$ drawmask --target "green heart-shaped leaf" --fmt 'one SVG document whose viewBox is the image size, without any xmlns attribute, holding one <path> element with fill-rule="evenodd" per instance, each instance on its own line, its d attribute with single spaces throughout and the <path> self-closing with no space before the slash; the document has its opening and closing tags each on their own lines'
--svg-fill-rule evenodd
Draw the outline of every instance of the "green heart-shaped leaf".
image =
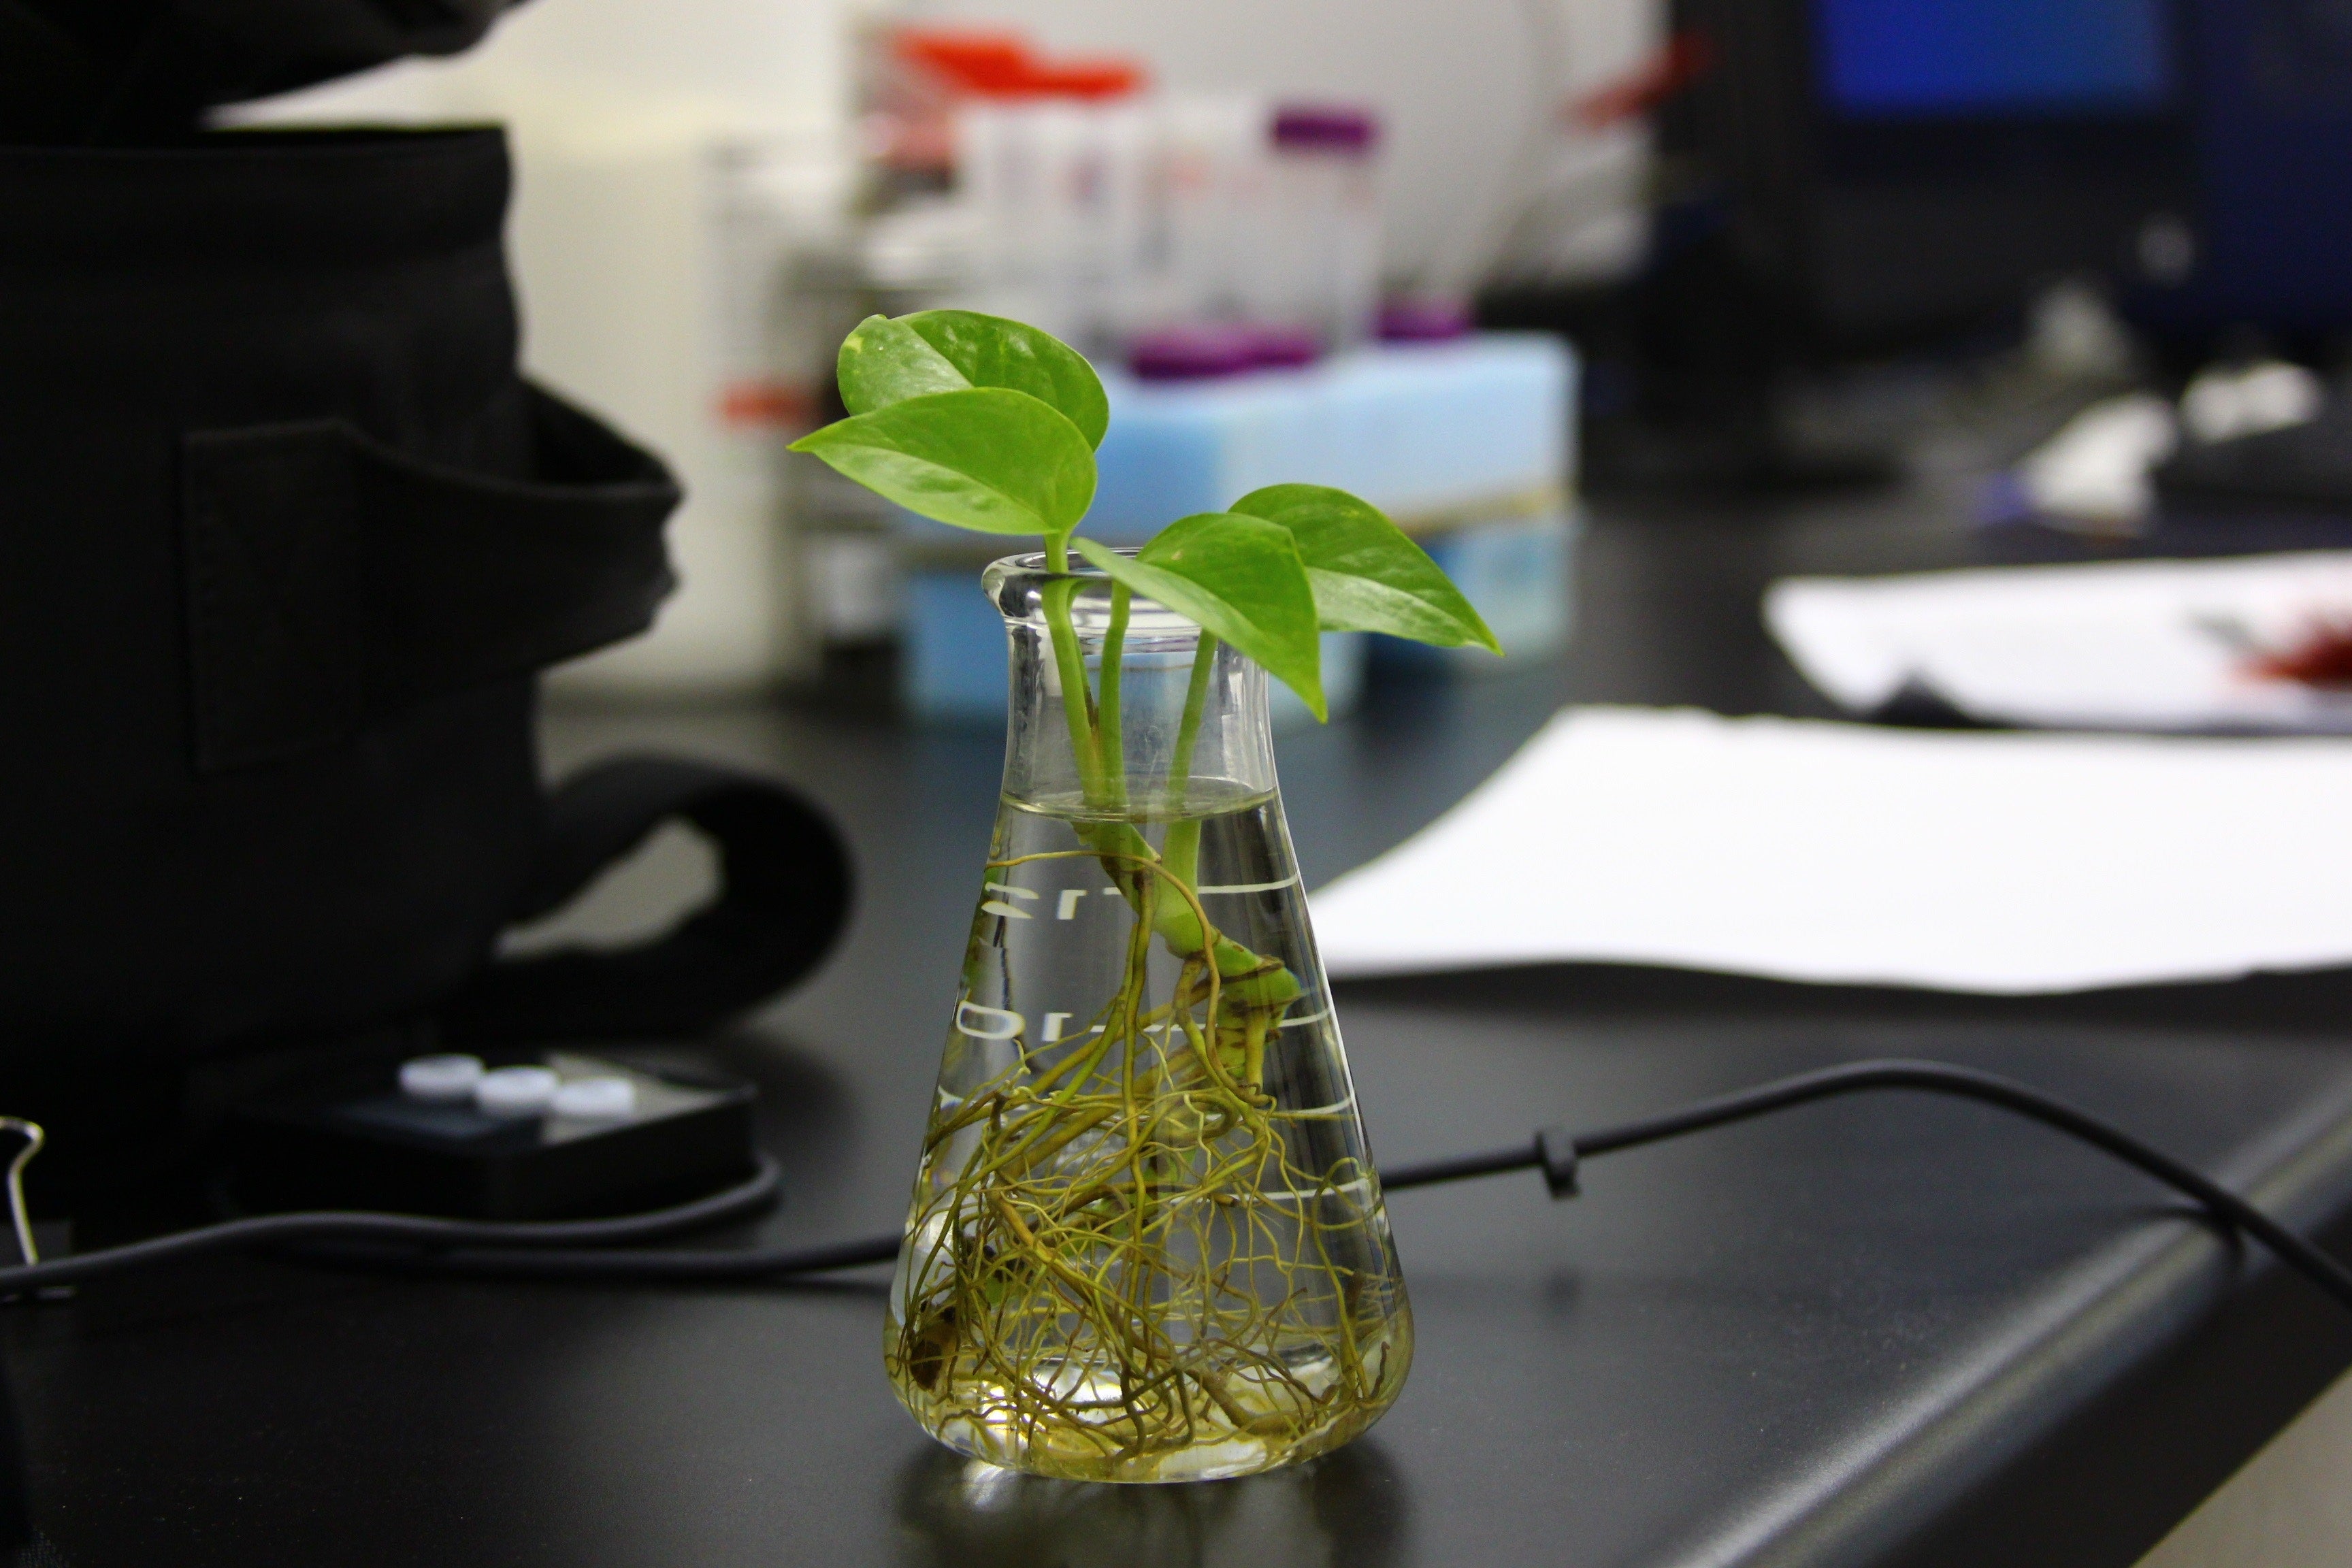
<svg viewBox="0 0 2352 1568">
<path fill-rule="evenodd" d="M 1026 393 L 1061 412 L 1079 429 L 1090 447 L 1100 446 L 1110 416 L 1107 396 L 1094 367 L 1081 355 L 1048 333 L 1021 321 L 964 310 L 934 309 L 900 319 L 977 387 L 1001 387 Z"/>
<path fill-rule="evenodd" d="M 1370 504 L 1340 489 L 1307 484 L 1283 484 L 1256 490 L 1233 504 L 1233 512 L 1270 520 L 1293 534 L 1309 580 L 1321 625 L 1327 629 L 1374 631 L 1442 647 L 1478 644 L 1499 655 L 1504 650 L 1478 613 L 1424 551 Z"/>
<path fill-rule="evenodd" d="M 920 515 L 958 527 L 1003 534 L 1065 534 L 1076 526 L 1091 503 L 1097 480 L 1093 451 L 1077 427 L 1057 411 L 1024 393 L 999 388 L 974 388 L 916 395 L 824 426 L 793 443 L 792 450 L 813 454 L 846 477 Z"/>
<path fill-rule="evenodd" d="M 915 396 L 971 388 L 975 384 L 905 321 L 877 315 L 867 318 L 844 340 L 836 358 L 837 379 L 844 404 L 852 415 L 864 415 Z"/>
<path fill-rule="evenodd" d="M 1085 559 L 1127 586 L 1195 622 L 1255 660 L 1297 692 L 1319 720 L 1328 714 L 1319 675 L 1320 644 L 1314 597 L 1296 543 L 1288 531 L 1266 520 L 1227 513 L 1203 513 L 1171 522 L 1135 557 L 1123 556 L 1090 539 L 1073 542 Z"/>
<path fill-rule="evenodd" d="M 1024 392 L 1062 413 L 1077 427 L 1090 447 L 1098 446 L 1108 425 L 1108 404 L 1099 378 L 1086 359 L 1047 333 L 1022 322 L 969 311 L 939 309 L 898 318 L 869 317 L 844 342 L 837 360 L 837 375 L 845 404 L 854 415 L 871 412 L 908 398 L 971 386 Z"/>
</svg>

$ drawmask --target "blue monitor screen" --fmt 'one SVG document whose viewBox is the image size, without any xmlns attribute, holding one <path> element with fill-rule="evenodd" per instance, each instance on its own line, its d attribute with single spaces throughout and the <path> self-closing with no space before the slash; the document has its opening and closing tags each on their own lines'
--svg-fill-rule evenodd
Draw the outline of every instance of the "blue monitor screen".
<svg viewBox="0 0 2352 1568">
<path fill-rule="evenodd" d="M 2173 71 L 2166 0 L 1815 0 L 1821 74 L 1829 105 L 1835 113 L 1871 116 L 2131 112 L 2162 108 L 2171 94 Z"/>
</svg>

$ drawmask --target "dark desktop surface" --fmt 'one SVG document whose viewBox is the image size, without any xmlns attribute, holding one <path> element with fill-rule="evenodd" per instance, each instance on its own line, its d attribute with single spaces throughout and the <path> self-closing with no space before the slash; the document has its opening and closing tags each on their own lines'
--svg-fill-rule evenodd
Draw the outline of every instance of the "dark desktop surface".
<svg viewBox="0 0 2352 1568">
<path fill-rule="evenodd" d="M 37 1521 L 77 1568 L 163 1564 L 930 1565 L 1256 1564 L 2129 1564 L 2352 1361 L 2352 1320 L 2297 1279 L 2221 1241 L 2130 1170 L 1985 1108 L 1894 1094 L 1811 1109 L 1591 1164 L 1580 1201 L 1555 1205 L 1529 1174 L 1397 1194 L 1391 1206 L 1420 1331 L 1416 1364 L 1399 1405 L 1365 1439 L 1319 1462 L 1246 1481 L 1153 1489 L 1039 1482 L 965 1464 L 929 1441 L 899 1410 L 880 1371 L 881 1272 L 794 1287 L 687 1289 L 430 1281 L 236 1258 L 112 1282 L 0 1319 L 25 1415 Z M 1811 1066 L 1900 1052 L 2006 1071 L 2077 1100 L 2196 1163 L 2340 1248 L 2352 1242 L 2352 989 L 2331 975 L 2068 999 L 1959 999 L 1619 969 L 1559 969 L 1343 986 L 1346 1037 L 1376 1152 L 1393 1163 L 1516 1141 L 1539 1121 L 1590 1127 Z M 805 1243 L 894 1229 L 902 1215 L 994 799 L 998 736 L 910 731 L 879 719 L 768 709 L 655 714 L 555 711 L 545 726 L 553 767 L 647 744 L 756 763 L 800 784 L 840 815 L 860 861 L 860 910 L 843 950 L 803 990 L 725 1038 L 667 1052 L 757 1079 L 766 1142 L 790 1170 L 790 1201 L 751 1233 Z M 1697 703 L 1727 711 L 1824 712 L 1765 639 L 1756 596 L 1775 574 L 1958 563 L 1978 551 L 1946 498 L 1862 492 L 1769 507 L 1648 503 L 1604 510 L 1580 554 L 1582 626 L 1567 658 L 1475 684 L 1394 691 L 1369 713 L 1279 741 L 1286 805 L 1310 882 L 1393 844 L 1477 783 L 1563 700 Z M 658 868 L 608 898 L 648 911 L 680 891 Z"/>
</svg>

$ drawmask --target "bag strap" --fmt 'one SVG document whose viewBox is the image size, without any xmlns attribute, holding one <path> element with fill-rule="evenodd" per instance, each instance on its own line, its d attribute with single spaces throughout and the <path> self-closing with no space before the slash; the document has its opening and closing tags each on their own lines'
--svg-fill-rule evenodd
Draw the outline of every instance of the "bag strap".
<svg viewBox="0 0 2352 1568">
<path fill-rule="evenodd" d="M 646 944 L 614 952 L 571 948 L 494 963 L 440 1008 L 441 1034 L 453 1044 L 492 1045 L 547 1040 L 694 1035 L 709 1030 L 773 995 L 812 970 L 831 948 L 847 921 L 853 878 L 846 850 L 826 817 L 794 791 L 761 776 L 707 763 L 643 755 L 607 762 L 575 774 L 551 795 L 542 840 L 514 920 L 525 921 L 557 909 L 667 821 L 684 821 L 703 832 L 719 848 L 721 886 L 716 899 Z"/>
<path fill-rule="evenodd" d="M 435 697 L 519 677 L 644 630 L 675 584 L 661 531 L 681 492 L 659 460 L 541 389 L 527 387 L 537 472 L 529 482 L 488 477 L 415 461 L 336 419 L 185 435 L 183 438 L 183 514 L 194 766 L 206 774 L 260 765 L 348 741 L 382 718 Z"/>
</svg>

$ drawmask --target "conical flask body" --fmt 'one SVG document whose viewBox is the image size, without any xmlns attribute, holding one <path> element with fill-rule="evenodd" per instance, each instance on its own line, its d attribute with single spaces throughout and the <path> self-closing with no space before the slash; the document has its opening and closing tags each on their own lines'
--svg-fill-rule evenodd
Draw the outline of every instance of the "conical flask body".
<svg viewBox="0 0 2352 1568">
<path fill-rule="evenodd" d="M 889 1308 L 885 1363 L 900 1397 L 928 1431 L 961 1453 L 1042 1475 L 1134 1482 L 1248 1475 L 1338 1447 L 1368 1427 L 1397 1396 L 1411 1358 L 1411 1317 L 1273 773 L 1261 672 L 1143 601 L 1129 606 L 1108 647 L 1083 584 L 1067 605 L 1065 670 L 1089 672 L 1092 715 L 1076 742 L 1123 748 L 1117 764 L 1072 781 L 1058 760 L 1021 753 L 1073 744 L 1053 672 L 1023 668 L 1024 630 L 1038 630 L 1033 660 L 1053 658 L 1051 630 L 1024 625 L 1035 586 L 1000 568 L 990 579 L 1013 626 L 1015 713 L 1005 790 L 984 867 Z M 1114 659 L 1113 729 L 1102 719 L 1101 670 Z M 1024 724 L 1024 678 L 1039 711 Z"/>
</svg>

